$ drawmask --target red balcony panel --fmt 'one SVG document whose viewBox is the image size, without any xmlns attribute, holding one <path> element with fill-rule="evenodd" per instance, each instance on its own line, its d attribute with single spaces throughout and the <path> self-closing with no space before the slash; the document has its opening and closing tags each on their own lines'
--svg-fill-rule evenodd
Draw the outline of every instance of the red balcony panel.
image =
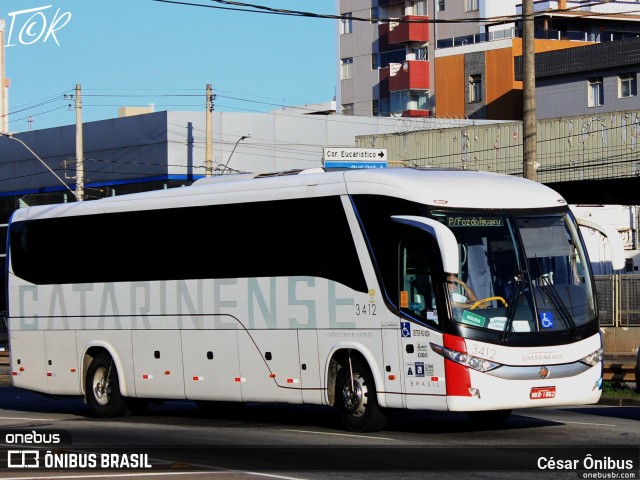
<svg viewBox="0 0 640 480">
<path fill-rule="evenodd" d="M 429 89 L 430 62 L 424 61 L 409 60 L 404 62 L 395 75 L 390 76 L 389 81 L 389 87 L 390 91 L 395 91 L 411 89 Z"/>
<path fill-rule="evenodd" d="M 388 35 L 389 33 L 389 23 L 382 23 L 378 25 L 378 51 L 381 52 L 389 51 Z"/>
<path fill-rule="evenodd" d="M 429 41 L 429 24 L 425 22 L 415 22 L 418 20 L 428 20 L 429 16 L 421 16 L 410 15 L 402 17 L 402 20 L 406 20 L 407 22 L 398 23 L 396 27 L 390 30 L 388 36 L 388 43 L 393 44 L 415 42 L 425 43 Z"/>
<path fill-rule="evenodd" d="M 378 69 L 379 75 L 379 98 L 389 98 L 390 94 L 389 84 L 390 72 L 389 67 Z"/>
<path fill-rule="evenodd" d="M 402 113 L 402 117 L 429 117 L 430 115 L 430 110 L 419 110 L 415 109 L 417 110 L 406 110 Z"/>
</svg>

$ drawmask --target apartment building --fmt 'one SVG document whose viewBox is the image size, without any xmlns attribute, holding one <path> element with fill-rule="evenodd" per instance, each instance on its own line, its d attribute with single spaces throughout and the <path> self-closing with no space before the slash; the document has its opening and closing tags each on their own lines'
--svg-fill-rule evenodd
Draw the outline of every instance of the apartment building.
<svg viewBox="0 0 640 480">
<path fill-rule="evenodd" d="M 343 115 L 424 117 L 429 116 L 489 119 L 520 119 L 522 84 L 514 76 L 514 59 L 522 54 L 521 27 L 521 0 L 338 0 L 339 12 L 343 17 L 339 22 L 339 83 L 338 104 Z M 545 1 L 534 1 L 536 53 L 620 40 L 640 35 L 640 0 L 597 2 L 582 0 Z"/>
<path fill-rule="evenodd" d="M 501 21 L 486 23 L 480 19 L 499 17 L 515 12 L 515 0 L 339 0 L 339 13 L 344 17 L 339 22 L 339 103 L 343 114 L 365 116 L 373 115 L 422 117 L 431 115 L 435 106 L 434 89 L 435 81 L 434 62 L 437 39 L 492 33 L 504 29 L 512 30 L 513 22 Z"/>
</svg>

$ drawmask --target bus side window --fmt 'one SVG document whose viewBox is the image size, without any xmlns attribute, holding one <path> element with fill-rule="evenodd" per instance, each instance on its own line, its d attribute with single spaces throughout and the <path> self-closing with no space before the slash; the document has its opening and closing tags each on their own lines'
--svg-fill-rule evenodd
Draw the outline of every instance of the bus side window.
<svg viewBox="0 0 640 480">
<path fill-rule="evenodd" d="M 400 306 L 401 310 L 426 320 L 437 322 L 437 314 L 431 273 L 428 260 L 427 245 L 415 239 L 401 240 L 399 248 L 400 278 Z"/>
</svg>

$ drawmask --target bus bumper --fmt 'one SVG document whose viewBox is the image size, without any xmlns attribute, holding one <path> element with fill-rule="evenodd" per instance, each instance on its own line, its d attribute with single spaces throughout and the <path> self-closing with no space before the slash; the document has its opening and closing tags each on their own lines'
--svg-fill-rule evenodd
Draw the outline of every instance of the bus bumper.
<svg viewBox="0 0 640 480">
<path fill-rule="evenodd" d="M 538 379 L 532 380 L 507 380 L 473 370 L 469 371 L 471 383 L 468 395 L 451 395 L 447 397 L 447 406 L 450 411 L 473 411 L 530 408 L 556 406 L 567 406 L 598 403 L 601 395 L 602 371 L 601 366 L 595 366 L 580 374 L 571 377 Z"/>
</svg>

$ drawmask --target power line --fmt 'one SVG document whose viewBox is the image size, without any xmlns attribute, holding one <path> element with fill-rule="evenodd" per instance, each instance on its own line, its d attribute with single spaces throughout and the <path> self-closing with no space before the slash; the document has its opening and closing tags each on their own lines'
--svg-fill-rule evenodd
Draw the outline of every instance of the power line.
<svg viewBox="0 0 640 480">
<path fill-rule="evenodd" d="M 306 11 L 273 8 L 265 5 L 223 0 L 209 0 L 220 5 L 215 5 L 174 0 L 153 0 L 160 3 L 166 3 L 193 7 L 197 7 L 246 13 L 255 13 L 320 19 L 345 20 L 368 22 L 420 23 L 437 24 L 448 24 L 490 22 L 513 22 L 521 20 L 522 16 L 518 14 L 489 17 L 457 18 L 449 19 L 425 17 L 421 18 L 389 17 L 365 17 L 330 14 L 322 14 Z M 608 3 L 608 0 L 602 0 L 582 4 L 564 9 L 551 9 L 535 13 L 534 16 L 541 16 L 553 13 L 563 13 Z M 588 12 L 594 15 L 608 15 L 608 13 Z"/>
</svg>

